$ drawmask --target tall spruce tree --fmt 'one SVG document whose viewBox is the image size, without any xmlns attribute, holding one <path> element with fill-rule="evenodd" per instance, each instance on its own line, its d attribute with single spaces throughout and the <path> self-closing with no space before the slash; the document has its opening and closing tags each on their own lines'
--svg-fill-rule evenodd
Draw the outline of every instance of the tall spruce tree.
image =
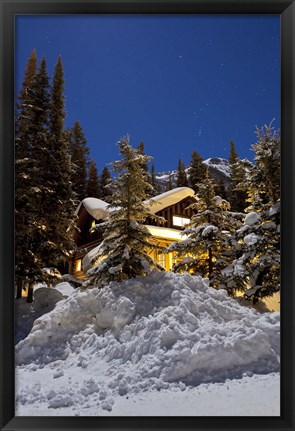
<svg viewBox="0 0 295 431">
<path fill-rule="evenodd" d="M 100 178 L 100 193 L 101 199 L 107 202 L 110 202 L 112 197 L 112 193 L 109 187 L 108 187 L 112 180 L 111 174 L 107 166 L 105 166 L 102 171 Z"/>
<path fill-rule="evenodd" d="M 44 204 L 47 195 L 46 172 L 47 167 L 44 161 L 48 145 L 49 114 L 50 104 L 50 88 L 49 79 L 46 68 L 46 62 L 43 57 L 38 71 L 36 53 L 34 50 L 28 62 L 25 78 L 20 94 L 16 124 L 16 132 L 15 207 L 16 237 L 16 266 L 17 298 L 21 297 L 21 291 L 24 284 L 28 286 L 27 302 L 33 302 L 33 288 L 34 282 L 47 279 L 44 269 L 46 265 L 45 253 L 48 228 L 46 220 L 47 215 L 44 210 Z"/>
<path fill-rule="evenodd" d="M 21 151 L 26 151 L 25 142 L 21 142 L 21 138 L 28 143 L 29 130 L 32 124 L 32 119 L 34 115 L 34 110 L 33 108 L 35 100 L 34 99 L 34 86 L 37 74 L 38 63 L 36 50 L 34 49 L 31 53 L 27 62 L 25 70 L 25 74 L 21 89 L 18 98 L 16 118 L 16 156 L 20 155 Z"/>
<path fill-rule="evenodd" d="M 31 160 L 31 145 L 33 136 L 31 126 L 34 119 L 34 97 L 37 69 L 37 54 L 35 49 L 31 54 L 28 60 L 25 71 L 25 75 L 19 95 L 18 100 L 16 116 L 15 135 L 15 276 L 17 287 L 16 298 L 22 297 L 22 290 L 25 284 L 30 284 L 30 289 L 29 302 L 32 302 L 32 279 L 39 271 L 38 263 L 34 258 L 31 252 L 31 224 L 34 217 L 33 208 L 31 204 L 31 198 L 27 192 L 32 186 L 31 172 L 33 168 L 33 164 Z"/>
<path fill-rule="evenodd" d="M 181 159 L 179 159 L 177 171 L 177 176 L 176 183 L 177 187 L 187 187 L 188 185 L 188 181 L 184 163 Z"/>
<path fill-rule="evenodd" d="M 203 181 L 206 174 L 206 166 L 203 162 L 203 158 L 199 155 L 197 151 L 193 151 L 191 158 L 191 160 L 189 170 L 189 183 L 191 188 L 197 193 L 198 191 L 198 184 L 202 182 Z"/>
<path fill-rule="evenodd" d="M 140 143 L 137 148 L 138 148 L 139 152 L 143 155 L 145 154 L 145 151 L 144 142 L 140 142 Z M 143 162 L 143 166 L 142 166 L 145 171 L 148 172 L 148 169 L 147 162 Z"/>
<path fill-rule="evenodd" d="M 76 121 L 73 126 L 70 130 L 69 137 L 69 152 L 71 156 L 71 160 L 73 168 L 71 177 L 72 187 L 73 191 L 78 202 L 84 199 L 89 194 L 86 192 L 87 184 L 87 172 L 89 165 L 89 156 L 90 152 L 87 143 L 86 139 L 79 121 Z"/>
<path fill-rule="evenodd" d="M 148 180 L 147 173 L 143 167 L 144 163 L 149 161 L 150 157 L 144 155 L 137 149 L 132 148 L 129 143 L 129 138 L 127 137 L 119 141 L 120 152 L 122 159 L 113 163 L 113 169 L 117 176 L 110 187 L 113 191 L 112 196 L 112 202 L 109 207 L 115 209 L 111 213 L 109 219 L 104 225 L 103 241 L 96 256 L 94 258 L 94 262 L 99 258 L 99 263 L 87 273 L 90 277 L 90 283 L 96 285 L 102 285 L 113 280 L 120 281 L 142 275 L 148 274 L 152 267 L 162 268 L 153 261 L 149 255 L 148 248 L 160 248 L 152 244 L 152 236 L 149 231 L 144 225 L 144 221 L 148 217 L 158 218 L 148 211 L 142 203 L 147 197 L 145 190 L 150 186 Z"/>
<path fill-rule="evenodd" d="M 245 181 L 246 177 L 246 173 L 245 164 L 240 160 L 237 152 L 236 151 L 234 140 L 230 140 L 230 153 L 229 157 L 230 175 L 230 182 L 229 187 L 227 192 L 227 196 L 233 210 L 241 212 L 244 211 L 247 205 L 246 201 L 247 197 L 247 193 L 241 186 Z"/>
<path fill-rule="evenodd" d="M 64 95 L 64 75 L 62 61 L 60 55 L 55 66 L 51 97 L 49 137 L 48 148 L 45 166 L 47 171 L 46 180 L 48 191 L 44 208 L 47 215 L 48 232 L 47 251 L 47 258 L 51 265 L 62 265 L 65 259 L 74 247 L 70 226 L 74 224 L 74 218 L 75 202 L 71 182 L 71 165 L 67 135 L 64 129 L 65 110 Z"/>
<path fill-rule="evenodd" d="M 92 159 L 90 163 L 88 179 L 86 190 L 86 193 L 87 197 L 102 198 L 101 193 L 98 172 L 95 161 Z"/>
<path fill-rule="evenodd" d="M 154 195 L 153 190 L 152 192 L 150 188 L 151 180 L 150 175 L 148 171 L 148 167 L 147 162 L 143 162 L 142 168 L 147 172 L 147 176 L 149 184 L 148 188 L 145 190 L 146 194 L 146 195 L 150 197 Z M 140 154 L 145 155 L 145 153 L 144 142 L 140 142 L 140 143 L 137 148 L 139 150 Z"/>
</svg>

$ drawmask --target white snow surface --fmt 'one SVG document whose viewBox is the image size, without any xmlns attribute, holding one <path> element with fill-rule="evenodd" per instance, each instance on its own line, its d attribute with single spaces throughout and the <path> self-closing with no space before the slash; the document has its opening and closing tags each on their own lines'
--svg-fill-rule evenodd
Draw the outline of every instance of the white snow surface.
<svg viewBox="0 0 295 431">
<path fill-rule="evenodd" d="M 217 233 L 219 230 L 219 228 L 213 225 L 207 225 L 204 229 L 202 233 L 203 238 L 204 237 L 211 234 L 212 233 Z"/>
<path fill-rule="evenodd" d="M 246 215 L 244 222 L 245 225 L 249 225 L 250 226 L 255 224 L 259 222 L 260 222 L 261 218 L 259 214 L 255 212 L 251 212 Z"/>
<path fill-rule="evenodd" d="M 228 177 L 229 177 L 231 172 L 230 169 L 231 169 L 229 164 L 228 160 L 223 158 L 215 157 L 216 158 L 211 158 L 204 160 L 203 164 L 204 163 L 208 166 L 210 166 L 217 169 L 218 170 Z"/>
<path fill-rule="evenodd" d="M 57 290 L 62 293 L 63 296 L 66 297 L 70 296 L 74 291 L 76 289 L 68 282 L 60 282 L 62 283 L 58 283 L 53 289 Z"/>
<path fill-rule="evenodd" d="M 16 415 L 23 415 L 188 415 L 246 415 L 248 410 L 250 415 L 279 415 L 279 374 L 280 330 L 279 313 L 269 313 L 261 314 L 254 310 L 241 306 L 223 291 L 210 288 L 206 279 L 194 276 L 154 271 L 148 276 L 129 280 L 121 283 L 113 282 L 105 288 L 76 289 L 68 299 L 58 302 L 53 310 L 37 319 L 29 335 L 16 346 Z"/>
<path fill-rule="evenodd" d="M 255 244 L 256 244 L 259 239 L 259 236 L 255 235 L 257 234 L 251 233 L 247 235 L 244 238 L 244 242 L 247 246 L 251 246 Z"/>
</svg>

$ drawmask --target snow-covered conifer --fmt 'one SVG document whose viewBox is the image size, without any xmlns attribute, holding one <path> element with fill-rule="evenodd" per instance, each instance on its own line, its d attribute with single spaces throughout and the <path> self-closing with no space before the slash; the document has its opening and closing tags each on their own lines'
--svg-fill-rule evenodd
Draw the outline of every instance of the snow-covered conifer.
<svg viewBox="0 0 295 431">
<path fill-rule="evenodd" d="M 248 189 L 248 199 L 250 206 L 246 209 L 248 213 L 245 218 L 244 225 L 237 232 L 237 238 L 241 245 L 241 250 L 238 258 L 225 271 L 228 289 L 238 289 L 244 291 L 246 296 L 255 303 L 260 298 L 271 295 L 280 290 L 280 139 L 279 132 L 274 131 L 271 125 L 257 130 L 258 141 L 253 147 L 255 154 L 254 160 L 255 164 L 249 172 Z"/>
<path fill-rule="evenodd" d="M 227 196 L 233 210 L 243 212 L 247 205 L 246 201 L 247 197 L 247 193 L 241 185 L 245 182 L 246 178 L 246 170 L 245 163 L 239 159 L 239 157 L 236 151 L 235 145 L 233 139 L 230 142 L 230 153 L 229 157 L 230 175 L 230 182 L 229 187 L 227 192 Z"/>
<path fill-rule="evenodd" d="M 65 131 L 64 126 L 65 113 L 64 92 L 64 78 L 63 67 L 61 57 L 59 57 L 54 72 L 52 87 L 50 113 L 50 121 L 48 147 L 44 163 L 47 171 L 46 177 L 47 193 L 46 200 L 44 203 L 44 210 L 47 214 L 47 221 L 48 225 L 46 246 L 47 246 L 48 261 L 52 265 L 62 264 L 63 260 L 69 255 L 74 244 L 69 226 L 73 225 L 74 221 L 74 213 L 75 203 L 71 181 L 71 163 L 69 149 L 68 135 Z"/>
<path fill-rule="evenodd" d="M 196 196 L 197 202 L 191 205 L 195 212 L 193 216 L 190 225 L 182 232 L 188 237 L 181 241 L 173 243 L 168 249 L 170 251 L 175 251 L 178 258 L 183 258 L 180 262 L 175 265 L 174 270 L 178 272 L 188 271 L 195 274 L 200 274 L 204 277 L 208 277 L 212 286 L 219 287 L 222 281 L 221 270 L 229 264 L 235 252 L 236 243 L 233 237 L 234 228 L 240 226 L 241 214 L 230 212 L 230 206 L 228 202 L 220 197 L 215 195 L 214 188 L 214 183 L 210 176 L 207 168 L 204 180 L 199 183 L 199 191 Z"/>
<path fill-rule="evenodd" d="M 109 186 L 112 181 L 111 173 L 110 172 L 107 166 L 105 166 L 102 171 L 99 182 L 100 192 L 100 198 L 106 202 L 110 202 L 111 200 L 111 194 L 112 194 Z M 89 181 L 90 179 L 90 171 L 89 173 Z"/>
<path fill-rule="evenodd" d="M 16 226 L 15 249 L 17 294 L 17 298 L 21 297 L 21 292 L 24 285 L 28 285 L 28 302 L 33 301 L 33 283 L 44 278 L 43 268 L 45 264 L 44 251 L 47 229 L 43 207 L 44 199 L 46 195 L 46 185 L 44 181 L 46 169 L 44 162 L 44 155 L 47 149 L 49 120 L 50 90 L 49 79 L 46 69 L 46 62 L 44 57 L 38 70 L 36 53 L 34 50 L 29 59 L 22 88 L 20 92 L 16 124 L 15 179 L 15 222 Z"/>
<path fill-rule="evenodd" d="M 117 175 L 116 179 L 111 183 L 110 187 L 112 191 L 112 202 L 109 206 L 111 213 L 108 220 L 103 227 L 103 241 L 96 256 L 92 259 L 97 263 L 88 273 L 91 284 L 99 285 L 112 280 L 122 280 L 149 273 L 152 267 L 156 267 L 160 268 L 152 259 L 149 255 L 148 249 L 155 248 L 159 248 L 152 244 L 152 236 L 148 230 L 144 225 L 144 222 L 147 217 L 159 218 L 151 214 L 142 203 L 147 198 L 145 190 L 151 187 L 148 181 L 146 170 L 143 168 L 143 164 L 149 161 L 150 157 L 144 155 L 137 149 L 132 148 L 129 143 L 129 137 L 127 136 L 119 141 L 120 152 L 122 159 L 113 163 L 113 170 Z"/>
<path fill-rule="evenodd" d="M 89 164 L 89 156 L 90 152 L 87 143 L 86 139 L 79 121 L 75 121 L 74 125 L 69 131 L 69 152 L 71 156 L 71 162 L 73 167 L 72 172 L 71 178 L 72 186 L 73 191 L 78 202 L 89 196 L 86 192 L 87 182 L 87 171 Z"/>
</svg>

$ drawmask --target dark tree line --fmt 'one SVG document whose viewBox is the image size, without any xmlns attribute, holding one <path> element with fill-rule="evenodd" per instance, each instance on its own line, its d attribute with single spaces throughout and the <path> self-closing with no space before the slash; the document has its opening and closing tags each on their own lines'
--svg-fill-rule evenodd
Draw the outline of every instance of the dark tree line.
<svg viewBox="0 0 295 431">
<path fill-rule="evenodd" d="M 108 193 L 104 187 L 110 180 L 110 173 L 106 167 L 98 177 L 95 162 L 89 160 L 89 149 L 80 123 L 76 121 L 72 128 L 65 129 L 64 73 L 61 56 L 55 66 L 52 82 L 47 72 L 46 59 L 42 58 L 39 65 L 35 49 L 29 57 L 25 70 L 23 82 L 19 94 L 16 107 L 15 142 L 15 246 L 17 298 L 21 297 L 23 287 L 28 288 L 28 302 L 33 301 L 33 286 L 36 281 L 50 281 L 51 277 L 44 269 L 51 266 L 63 268 L 68 257 L 75 246 L 72 239 L 72 228 L 75 223 L 74 211 L 79 201 L 89 196 L 107 198 Z"/>
</svg>

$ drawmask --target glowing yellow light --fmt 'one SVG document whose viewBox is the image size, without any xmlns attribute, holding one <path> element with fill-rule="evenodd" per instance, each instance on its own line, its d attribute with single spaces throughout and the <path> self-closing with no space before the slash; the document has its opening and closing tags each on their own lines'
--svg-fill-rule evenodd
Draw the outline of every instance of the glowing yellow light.
<svg viewBox="0 0 295 431">
<path fill-rule="evenodd" d="M 82 267 L 82 260 L 80 259 L 79 258 L 76 262 L 76 270 L 77 272 L 81 271 Z"/>
</svg>

